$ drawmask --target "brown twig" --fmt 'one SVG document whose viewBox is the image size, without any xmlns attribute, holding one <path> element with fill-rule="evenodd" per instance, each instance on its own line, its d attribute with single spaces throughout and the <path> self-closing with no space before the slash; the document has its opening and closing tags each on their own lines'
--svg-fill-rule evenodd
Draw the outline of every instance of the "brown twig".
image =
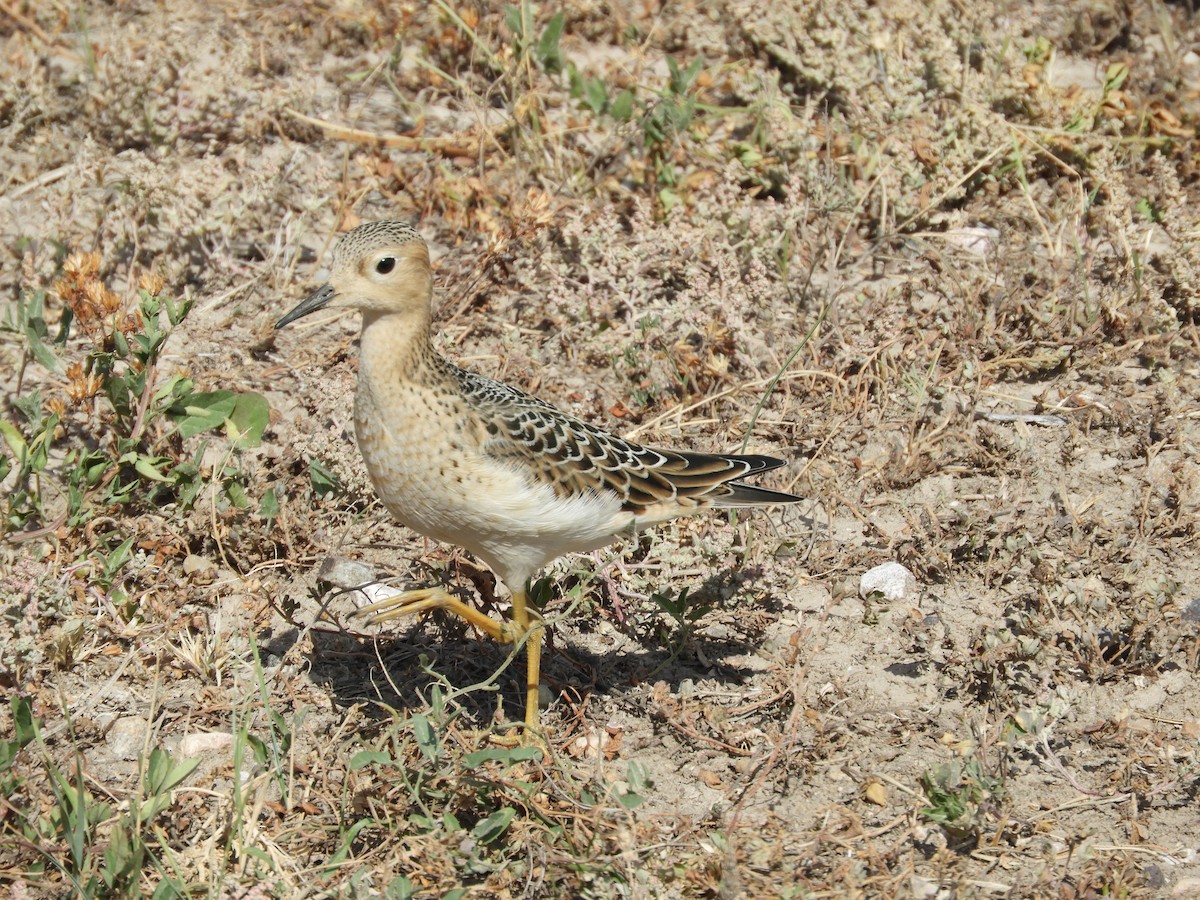
<svg viewBox="0 0 1200 900">
<path fill-rule="evenodd" d="M 47 44 L 54 44 L 53 38 L 33 20 L 21 14 L 14 9 L 7 3 L 0 0 L 0 10 L 43 42 Z"/>
<path fill-rule="evenodd" d="M 461 137 L 416 137 L 409 135 L 390 133 L 381 134 L 361 129 L 352 128 L 306 115 L 286 106 L 283 111 L 298 121 L 316 128 L 326 136 L 334 139 L 356 143 L 438 153 L 444 156 L 475 159 L 483 140 L 475 138 L 476 147 L 470 147 Z"/>
</svg>

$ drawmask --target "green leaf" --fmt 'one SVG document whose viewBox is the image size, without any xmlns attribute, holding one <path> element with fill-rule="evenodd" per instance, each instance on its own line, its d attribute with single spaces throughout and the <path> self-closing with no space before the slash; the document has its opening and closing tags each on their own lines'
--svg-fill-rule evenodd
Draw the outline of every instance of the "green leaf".
<svg viewBox="0 0 1200 900">
<path fill-rule="evenodd" d="M 314 459 L 309 461 L 309 474 L 313 492 L 318 498 L 322 498 L 339 493 L 343 489 L 340 480 L 319 462 Z"/>
<path fill-rule="evenodd" d="M 168 320 L 173 327 L 177 325 L 187 316 L 195 302 L 195 298 L 187 298 L 177 304 L 172 301 L 169 297 L 162 297 L 168 316 Z"/>
<path fill-rule="evenodd" d="M 503 14 L 504 22 L 509 31 L 519 40 L 524 37 L 524 29 L 521 9 L 515 5 L 506 5 Z"/>
<path fill-rule="evenodd" d="M 166 466 L 170 461 L 163 457 L 150 457 L 138 455 L 134 462 L 134 468 L 142 476 L 158 482 L 171 482 L 172 478 L 155 466 Z"/>
<path fill-rule="evenodd" d="M 246 392 L 237 394 L 233 408 L 228 418 L 230 436 L 237 447 L 244 448 L 256 447 L 260 444 L 264 432 L 269 422 L 270 407 L 268 401 L 260 393 Z"/>
<path fill-rule="evenodd" d="M 624 89 L 612 102 L 610 109 L 610 114 L 619 121 L 626 122 L 632 119 L 634 103 L 634 92 L 630 89 Z"/>
<path fill-rule="evenodd" d="M 250 502 L 241 483 L 231 480 L 225 484 L 224 490 L 226 495 L 233 506 L 237 509 L 245 509 L 249 507 Z"/>
<path fill-rule="evenodd" d="M 187 896 L 188 892 L 185 888 L 184 884 L 174 878 L 168 877 L 164 877 L 158 884 L 151 896 L 151 900 L 177 900 L 181 897 Z"/>
<path fill-rule="evenodd" d="M 505 807 L 480 821 L 472 830 L 472 837 L 481 843 L 488 843 L 501 837 L 516 816 L 516 810 L 511 807 Z"/>
<path fill-rule="evenodd" d="M 106 589 L 111 588 L 119 571 L 132 559 L 132 549 L 134 538 L 132 536 L 123 541 L 106 556 L 101 558 L 102 564 L 98 579 Z M 114 592 L 113 598 L 116 603 L 116 592 Z"/>
<path fill-rule="evenodd" d="M 383 896 L 388 900 L 410 900 L 416 895 L 416 890 L 408 876 L 402 874 L 393 879 L 387 884 Z"/>
<path fill-rule="evenodd" d="M 28 447 L 19 430 L 7 420 L 0 419 L 0 432 L 19 464 L 23 463 L 28 457 Z"/>
<path fill-rule="evenodd" d="M 185 438 L 222 426 L 227 418 L 232 414 L 237 402 L 237 395 L 227 389 L 211 392 L 193 393 L 176 403 L 168 409 L 168 415 L 178 423 L 180 435 Z"/>
<path fill-rule="evenodd" d="M 668 57 L 669 80 L 668 87 L 669 93 L 678 96 L 685 94 L 697 76 L 703 64 L 703 59 L 697 59 L 685 70 L 681 70 L 673 58 Z"/>
<path fill-rule="evenodd" d="M 179 786 L 199 765 L 200 759 L 186 759 L 175 761 L 168 752 L 160 748 L 156 748 L 151 751 L 144 781 L 148 794 L 163 794 Z"/>
<path fill-rule="evenodd" d="M 597 115 L 603 113 L 608 104 L 607 90 L 602 80 L 593 77 L 585 79 L 584 88 L 584 103 Z"/>
<path fill-rule="evenodd" d="M 190 394 L 194 386 L 191 379 L 181 374 L 175 374 L 159 382 L 153 397 L 155 403 L 162 403 L 168 399 L 172 401 L 171 405 Z"/>
<path fill-rule="evenodd" d="M 431 762 L 436 762 L 440 751 L 440 743 L 435 730 L 427 717 L 420 714 L 413 714 L 412 719 L 414 736 L 420 749 L 425 757 Z"/>
<path fill-rule="evenodd" d="M 37 737 L 37 724 L 32 712 L 32 705 L 27 697 L 12 695 L 10 699 L 10 707 L 16 741 L 22 748 Z"/>
<path fill-rule="evenodd" d="M 263 495 L 260 504 L 257 515 L 262 518 L 271 520 L 277 517 L 280 511 L 280 506 L 276 492 L 274 487 L 270 487 Z"/>
<path fill-rule="evenodd" d="M 360 751 L 352 756 L 350 763 L 350 770 L 356 771 L 375 764 L 384 765 L 395 765 L 395 760 L 387 753 L 380 751 Z"/>
<path fill-rule="evenodd" d="M 349 855 L 353 844 L 357 839 L 360 832 L 377 823 L 373 818 L 367 817 L 358 820 L 348 829 L 343 833 L 339 842 L 339 847 L 325 865 L 327 871 L 332 872 L 338 866 L 344 862 Z"/>
<path fill-rule="evenodd" d="M 45 292 L 39 290 L 28 294 L 28 302 L 22 296 L 17 299 L 17 319 L 15 323 L 24 334 L 28 346 L 34 358 L 47 369 L 58 374 L 63 374 L 61 363 L 45 343 L 49 336 L 49 330 L 46 323 L 44 310 Z"/>
<path fill-rule="evenodd" d="M 261 766 L 265 766 L 268 758 L 268 749 L 267 745 L 262 739 L 255 735 L 247 733 L 246 738 L 247 742 L 251 749 L 255 761 Z"/>
<path fill-rule="evenodd" d="M 60 361 L 45 344 L 32 326 L 27 325 L 25 331 L 26 339 L 33 357 L 45 368 L 57 374 L 62 374 L 63 369 Z"/>
<path fill-rule="evenodd" d="M 1128 66 L 1124 63 L 1120 62 L 1109 64 L 1106 71 L 1104 85 L 1104 92 L 1106 93 L 1120 89 L 1128 78 L 1129 72 Z"/>
<path fill-rule="evenodd" d="M 523 761 L 541 759 L 542 751 L 536 747 L 522 746 L 510 749 L 506 748 L 490 748 L 473 752 L 464 757 L 464 765 L 470 769 L 477 768 L 487 761 L 498 760 L 510 765 Z"/>
<path fill-rule="evenodd" d="M 545 71 L 552 74 L 562 72 L 564 61 L 559 42 L 563 31 L 564 21 L 564 14 L 560 11 L 552 17 L 541 35 L 537 47 L 538 57 Z"/>
<path fill-rule="evenodd" d="M 618 794 L 617 800 L 624 809 L 631 810 L 639 806 L 645 802 L 645 798 L 631 789 Z"/>
</svg>

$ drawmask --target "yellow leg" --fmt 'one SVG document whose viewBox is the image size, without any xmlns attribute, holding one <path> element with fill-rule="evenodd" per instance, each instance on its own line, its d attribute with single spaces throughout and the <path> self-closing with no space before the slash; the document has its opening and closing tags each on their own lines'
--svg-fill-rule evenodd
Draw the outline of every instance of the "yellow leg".
<svg viewBox="0 0 1200 900">
<path fill-rule="evenodd" d="M 528 608 L 525 588 L 513 592 L 513 625 L 520 631 L 518 636 L 528 634 L 526 641 L 527 667 L 526 692 L 526 708 L 525 723 L 527 730 L 535 730 L 539 728 L 539 700 L 541 652 L 543 636 L 543 626 L 537 613 L 531 613 Z"/>
<path fill-rule="evenodd" d="M 543 626 L 539 616 L 529 610 L 524 589 L 513 592 L 512 622 L 501 625 L 486 615 L 450 595 L 443 588 L 430 588 L 405 592 L 355 611 L 354 616 L 369 616 L 368 624 L 376 624 L 388 620 L 438 609 L 446 609 L 500 642 L 510 644 L 525 638 L 527 661 L 525 726 L 528 733 L 539 729 L 539 706 L 540 666 L 543 635 Z"/>
<path fill-rule="evenodd" d="M 503 627 L 486 615 L 450 595 L 443 588 L 431 588 L 404 592 L 356 611 L 355 616 L 369 616 L 368 624 L 376 624 L 391 619 L 437 609 L 446 609 L 484 632 L 497 641 L 511 643 L 512 639 L 504 634 Z"/>
</svg>

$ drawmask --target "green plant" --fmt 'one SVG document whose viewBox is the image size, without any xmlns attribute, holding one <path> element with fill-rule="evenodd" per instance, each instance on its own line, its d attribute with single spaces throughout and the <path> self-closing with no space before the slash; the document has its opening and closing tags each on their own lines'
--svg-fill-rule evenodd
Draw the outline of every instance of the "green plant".
<svg viewBox="0 0 1200 900">
<path fill-rule="evenodd" d="M 71 884 L 73 895 L 85 897 L 141 896 L 140 880 L 147 865 L 164 874 L 153 896 L 177 896 L 185 892 L 185 885 L 165 874 L 156 850 L 163 842 L 153 823 L 171 805 L 171 794 L 198 765 L 198 760 L 176 761 L 165 751 L 155 747 L 144 762 L 138 797 L 131 798 L 118 813 L 112 803 L 98 799 L 85 785 L 80 754 L 75 753 L 73 771 L 69 777 L 43 751 L 42 762 L 54 804 L 45 816 L 23 807 L 19 795 L 26 781 L 13 770 L 18 753 L 40 737 L 29 699 L 14 695 L 9 703 L 14 725 L 14 739 L 0 741 L 0 791 L 10 814 L 1 819 L 3 840 L 17 839 L 34 848 Z"/>
<path fill-rule="evenodd" d="M 989 811 L 1003 796 L 1004 784 L 1002 779 L 987 773 L 978 757 L 971 755 L 964 759 L 955 759 L 923 774 L 920 780 L 928 802 L 919 812 L 923 818 L 941 826 L 951 838 L 960 843 L 976 840 Z"/>
<path fill-rule="evenodd" d="M 339 478 L 318 460 L 310 459 L 308 465 L 310 483 L 314 496 L 321 499 L 337 496 L 344 492 L 344 488 Z"/>
<path fill-rule="evenodd" d="M 681 70 L 673 58 L 668 57 L 669 79 L 657 102 L 648 107 L 641 123 L 657 196 L 664 210 L 668 210 L 680 202 L 675 190 L 680 180 L 673 161 L 673 152 L 677 143 L 690 129 L 696 112 L 697 100 L 694 89 L 695 82 L 703 63 L 699 58 L 686 68 Z"/>
<path fill-rule="evenodd" d="M 640 108 L 640 128 L 647 158 L 647 183 L 656 190 L 656 196 L 664 210 L 668 210 L 680 202 L 676 192 L 680 179 L 674 163 L 675 152 L 680 141 L 690 132 L 700 110 L 696 88 L 697 79 L 703 66 L 703 60 L 697 59 L 683 69 L 673 58 L 668 57 L 668 78 L 655 99 L 639 101 L 633 88 L 624 88 L 612 97 L 603 79 L 581 74 L 572 62 L 565 65 L 570 95 L 596 116 L 608 116 L 619 122 L 631 121 Z"/>
<path fill-rule="evenodd" d="M 65 301 L 58 332 L 52 340 L 45 313 L 46 292 L 39 290 L 24 293 L 6 314 L 2 328 L 24 341 L 18 391 L 0 424 L 0 434 L 10 454 L 0 460 L 0 480 L 16 469 L 15 487 L 3 500 L 0 535 L 58 521 L 74 527 L 93 517 L 98 509 L 137 502 L 156 505 L 173 500 L 190 507 L 203 488 L 199 452 L 189 460 L 181 456 L 181 441 L 202 432 L 223 429 L 235 449 L 257 445 L 268 422 L 269 407 L 262 395 L 221 390 L 201 393 L 184 373 L 162 374 L 159 362 L 168 339 L 192 309 L 191 299 L 176 302 L 163 294 L 161 278 L 144 277 L 132 310 L 99 279 L 100 254 L 76 254 L 67 259 L 54 291 Z M 65 379 L 61 393 L 46 398 L 38 388 L 20 392 L 29 361 L 42 365 L 52 379 Z M 214 476 L 227 502 L 238 509 L 247 506 L 240 473 L 223 466 Z M 70 342 L 73 330 L 83 337 L 82 357 Z M 61 463 L 49 472 L 53 448 L 61 453 Z"/>
<path fill-rule="evenodd" d="M 533 820 L 543 827 L 547 825 L 534 801 L 539 786 L 528 777 L 537 770 L 530 765 L 543 756 L 539 748 L 492 746 L 461 754 L 443 745 L 443 733 L 434 724 L 437 717 L 416 713 L 398 722 L 376 747 L 356 753 L 349 764 L 352 771 L 371 770 L 376 783 L 399 786 L 399 795 L 407 800 L 407 809 L 393 800 L 376 808 L 374 819 L 359 819 L 350 827 L 356 833 L 369 825 L 390 833 L 415 830 L 427 842 L 441 842 L 451 847 L 459 871 L 478 874 L 497 870 L 499 866 L 521 864 L 504 838 L 514 826 Z"/>
<path fill-rule="evenodd" d="M 267 682 L 257 642 L 251 633 L 250 644 L 262 708 L 266 711 L 270 725 L 266 741 L 248 732 L 246 737 L 257 764 L 271 773 L 279 789 L 283 804 L 288 805 L 290 778 L 290 759 L 293 737 L 293 730 L 281 714 L 271 706 Z M 301 726 L 305 710 L 300 709 L 294 716 L 296 727 Z"/>
<path fill-rule="evenodd" d="M 613 97 L 609 96 L 608 88 L 603 79 L 596 77 L 582 75 L 573 64 L 568 63 L 566 67 L 570 95 L 597 116 L 607 115 L 619 122 L 629 122 L 634 114 L 636 96 L 634 91 L 629 88 L 623 89 Z"/>
<path fill-rule="evenodd" d="M 17 756 L 37 735 L 37 726 L 32 714 L 32 706 L 27 698 L 17 695 L 11 695 L 9 701 L 10 712 L 13 720 L 13 739 L 0 739 L 0 795 L 9 803 L 25 781 L 13 769 Z"/>
<path fill-rule="evenodd" d="M 513 36 L 514 57 L 520 61 L 526 54 L 530 54 L 544 71 L 550 74 L 555 74 L 563 71 L 566 61 L 559 45 L 564 26 L 564 14 L 560 11 L 551 18 L 539 36 L 535 40 L 533 25 L 533 11 L 530 3 L 525 0 L 520 6 L 510 5 L 506 6 L 504 12 L 504 23 Z"/>
<path fill-rule="evenodd" d="M 650 599 L 674 620 L 674 628 L 669 632 L 660 633 L 660 639 L 664 645 L 672 648 L 673 659 L 690 640 L 693 624 L 713 609 L 712 604 L 708 602 L 697 602 L 689 593 L 689 588 L 683 587 L 675 597 L 669 593 L 653 592 Z"/>
</svg>

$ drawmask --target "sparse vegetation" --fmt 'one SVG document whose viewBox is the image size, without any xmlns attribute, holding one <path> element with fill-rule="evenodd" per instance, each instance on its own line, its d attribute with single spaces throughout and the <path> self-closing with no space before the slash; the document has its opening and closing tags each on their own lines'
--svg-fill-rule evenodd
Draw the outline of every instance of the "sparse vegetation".
<svg viewBox="0 0 1200 900">
<path fill-rule="evenodd" d="M 1200 572 L 1196 554 L 1200 275 L 1195 166 L 1200 30 L 1184 4 L 924 4 L 919 15 L 868 2 L 683 5 L 393 4 L 121 5 L 14 2 L 0 7 L 0 398 L 0 882 L 19 896 L 757 897 L 762 896 L 1186 896 L 1200 885 L 1194 818 L 1200 783 Z M 447 354 L 642 442 L 785 455 L 776 485 L 812 499 L 804 509 L 677 522 L 589 558 L 563 560 L 530 590 L 556 635 L 544 658 L 548 747 L 516 747 L 506 727 L 524 697 L 508 651 L 436 616 L 371 636 L 349 615 L 365 582 L 439 583 L 496 615 L 495 581 L 454 549 L 420 540 L 381 513 L 352 443 L 353 334 L 321 320 L 276 336 L 269 324 L 314 282 L 332 233 L 369 218 L 414 220 L 435 249 L 439 339 Z M 902 601 L 857 597 L 857 575 L 888 559 L 909 567 L 921 592 Z"/>
</svg>

